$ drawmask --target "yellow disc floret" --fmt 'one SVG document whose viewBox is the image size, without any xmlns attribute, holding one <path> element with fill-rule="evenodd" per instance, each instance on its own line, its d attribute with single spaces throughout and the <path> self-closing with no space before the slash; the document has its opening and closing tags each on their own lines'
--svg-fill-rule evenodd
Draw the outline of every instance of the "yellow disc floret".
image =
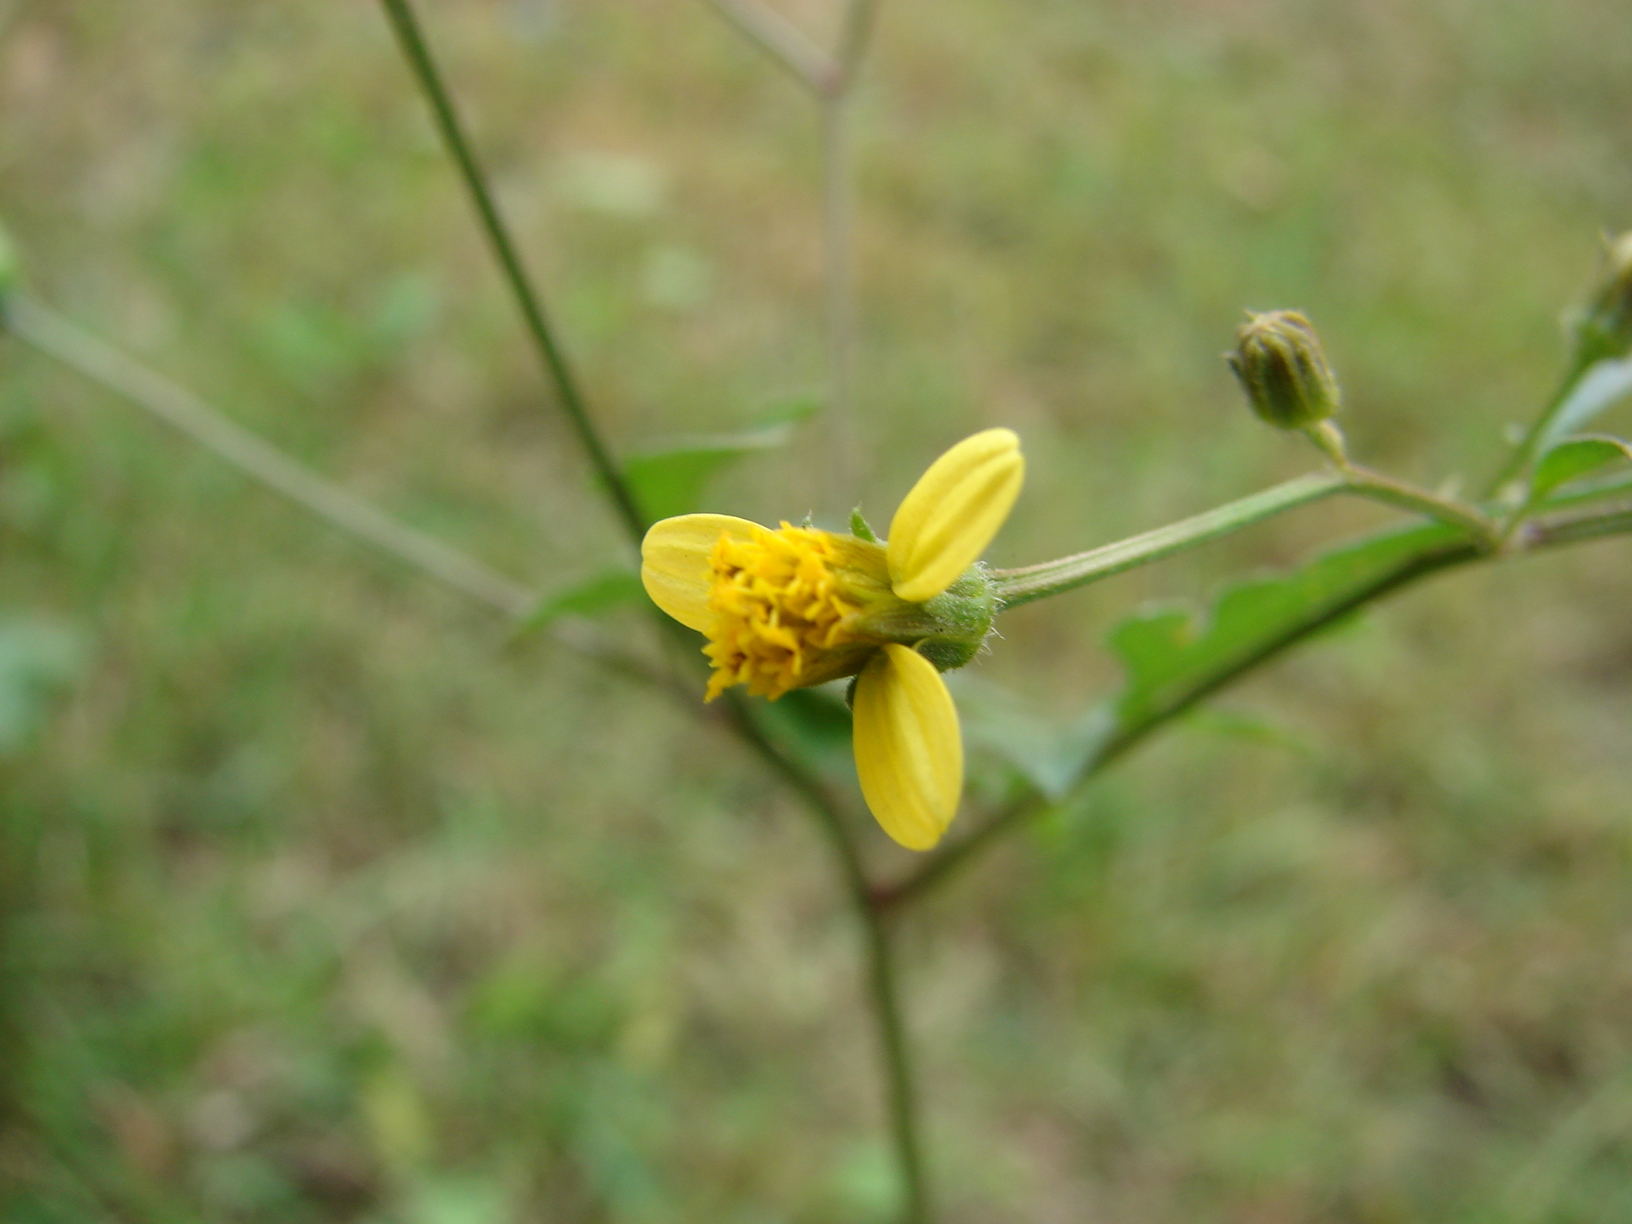
<svg viewBox="0 0 1632 1224">
<path fill-rule="evenodd" d="M 710 554 L 711 580 L 707 607 L 714 617 L 705 651 L 714 667 L 705 699 L 712 700 L 731 685 L 747 684 L 751 693 L 777 699 L 789 690 L 846 673 L 840 669 L 860 640 L 846 630 L 846 621 L 860 611 L 860 605 L 849 597 L 840 575 L 845 559 L 837 538 L 825 531 L 783 523 L 776 531 L 754 525 L 747 538 L 723 531 Z"/>
</svg>

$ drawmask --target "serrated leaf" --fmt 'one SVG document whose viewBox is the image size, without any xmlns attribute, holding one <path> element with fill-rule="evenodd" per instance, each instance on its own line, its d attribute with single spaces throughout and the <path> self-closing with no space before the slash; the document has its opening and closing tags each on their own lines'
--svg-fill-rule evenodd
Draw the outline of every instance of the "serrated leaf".
<svg viewBox="0 0 1632 1224">
<path fill-rule="evenodd" d="M 564 615 L 594 617 L 617 607 L 642 602 L 646 597 L 639 575 L 620 569 L 595 574 L 548 596 L 523 621 L 516 631 L 516 637 L 537 632 Z"/>
<path fill-rule="evenodd" d="M 783 402 L 768 413 L 764 424 L 742 432 L 677 439 L 666 446 L 634 455 L 625 461 L 623 475 L 644 515 L 652 522 L 702 509 L 704 491 L 709 481 L 728 465 L 746 455 L 780 446 L 790 439 L 797 424 L 815 410 L 815 403 L 805 398 Z"/>
<path fill-rule="evenodd" d="M 1132 617 L 1113 628 L 1108 643 L 1127 669 L 1127 684 L 1117 704 L 1123 722 L 1135 721 L 1200 682 L 1260 650 L 1280 637 L 1287 626 L 1324 610 L 1341 610 L 1348 596 L 1387 573 L 1403 561 L 1437 544 L 1456 540 L 1459 532 L 1442 524 L 1425 524 L 1365 539 L 1329 552 L 1286 574 L 1253 579 L 1226 590 L 1206 617 L 1168 607 Z"/>
<path fill-rule="evenodd" d="M 1632 447 L 1620 439 L 1603 435 L 1592 435 L 1566 439 L 1556 444 L 1542 456 L 1532 478 L 1531 501 L 1540 500 L 1559 487 L 1593 473 L 1615 462 L 1632 460 Z"/>
</svg>

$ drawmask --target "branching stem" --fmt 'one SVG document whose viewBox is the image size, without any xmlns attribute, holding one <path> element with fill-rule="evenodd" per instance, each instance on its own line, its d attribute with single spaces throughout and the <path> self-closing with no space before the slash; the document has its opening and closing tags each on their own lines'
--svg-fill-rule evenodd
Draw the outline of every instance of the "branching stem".
<svg viewBox="0 0 1632 1224">
<path fill-rule="evenodd" d="M 1100 773 L 1176 718 L 1328 626 L 1358 610 L 1435 573 L 1478 562 L 1615 536 L 1632 535 L 1632 503 L 1614 503 L 1586 511 L 1540 518 L 1526 523 L 1503 553 L 1493 553 L 1473 538 L 1442 538 L 1359 583 L 1299 610 L 1251 649 L 1194 678 L 1158 703 L 1121 722 L 1087 761 L 1071 791 L 1059 802 L 1068 803 Z M 966 838 L 937 853 L 901 881 L 875 891 L 875 904 L 888 912 L 914 902 L 975 859 L 1001 837 L 1056 803 L 1033 793 L 1015 801 Z"/>
<path fill-rule="evenodd" d="M 818 94 L 829 91 L 836 74 L 835 62 L 822 51 L 796 26 L 776 11 L 755 0 L 707 0 L 738 31 L 768 54 L 807 88 Z"/>
</svg>

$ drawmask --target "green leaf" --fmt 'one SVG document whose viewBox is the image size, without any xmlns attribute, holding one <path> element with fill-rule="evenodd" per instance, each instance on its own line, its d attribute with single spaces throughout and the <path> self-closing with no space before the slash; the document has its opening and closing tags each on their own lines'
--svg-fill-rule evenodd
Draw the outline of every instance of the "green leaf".
<svg viewBox="0 0 1632 1224">
<path fill-rule="evenodd" d="M 1632 460 L 1632 447 L 1620 439 L 1602 435 L 1591 435 L 1565 439 L 1552 447 L 1540 458 L 1532 479 L 1531 502 L 1539 501 L 1559 487 L 1595 472 L 1615 462 Z"/>
<path fill-rule="evenodd" d="M 618 607 L 640 602 L 646 598 L 643 586 L 638 575 L 620 568 L 595 574 L 545 598 L 536 609 L 527 616 L 515 632 L 518 637 L 539 631 L 562 616 L 593 617 Z"/>
<path fill-rule="evenodd" d="M 830 686 L 792 690 L 775 701 L 754 703 L 757 717 L 774 732 L 779 742 L 792 748 L 802 761 L 824 771 L 841 772 L 850 769 L 852 718 L 844 702 Z"/>
<path fill-rule="evenodd" d="M 748 454 L 780 446 L 790 439 L 796 426 L 818 407 L 814 401 L 796 398 L 775 406 L 761 425 L 733 434 L 700 436 L 677 440 L 669 445 L 632 456 L 624 464 L 624 477 L 644 515 L 653 521 L 701 510 L 706 484 L 726 466 Z"/>
<path fill-rule="evenodd" d="M 1435 546 L 1459 539 L 1457 530 L 1438 523 L 1421 525 L 1368 538 L 1333 550 L 1286 574 L 1251 580 L 1226 590 L 1205 618 L 1186 609 L 1162 608 L 1127 619 L 1113 629 L 1108 643 L 1127 669 L 1127 684 L 1117 705 L 1123 723 L 1135 722 L 1250 657 L 1279 639 L 1293 625 L 1340 610 L 1352 595 L 1387 574 L 1402 562 Z"/>
<path fill-rule="evenodd" d="M 1061 721 L 1045 714 L 1014 694 L 971 676 L 956 674 L 948 678 L 958 704 L 966 741 L 970 746 L 991 753 L 1013 769 L 1050 800 L 1059 800 L 1074 786 L 1116 724 L 1110 709 L 1099 703 L 1078 716 Z"/>
<path fill-rule="evenodd" d="M 1543 438 L 1544 448 L 1581 430 L 1594 419 L 1632 391 L 1632 359 L 1599 361 L 1578 380 L 1566 399 L 1550 417 Z"/>
</svg>

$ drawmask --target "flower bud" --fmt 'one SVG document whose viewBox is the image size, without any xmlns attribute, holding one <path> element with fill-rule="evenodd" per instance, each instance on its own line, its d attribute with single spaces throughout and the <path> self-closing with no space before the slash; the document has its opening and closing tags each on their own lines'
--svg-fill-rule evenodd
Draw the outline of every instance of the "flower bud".
<svg viewBox="0 0 1632 1224">
<path fill-rule="evenodd" d="M 1596 289 L 1588 303 L 1574 321 L 1579 360 L 1584 364 L 1605 359 L 1620 359 L 1632 352 L 1632 230 L 1608 242 L 1604 269 Z"/>
<path fill-rule="evenodd" d="M 1227 358 L 1255 413 L 1267 423 L 1285 430 L 1307 429 L 1332 416 L 1340 407 L 1341 393 L 1314 328 L 1302 313 L 1295 311 L 1249 312 L 1249 321 L 1238 329 L 1236 348 Z"/>
</svg>

